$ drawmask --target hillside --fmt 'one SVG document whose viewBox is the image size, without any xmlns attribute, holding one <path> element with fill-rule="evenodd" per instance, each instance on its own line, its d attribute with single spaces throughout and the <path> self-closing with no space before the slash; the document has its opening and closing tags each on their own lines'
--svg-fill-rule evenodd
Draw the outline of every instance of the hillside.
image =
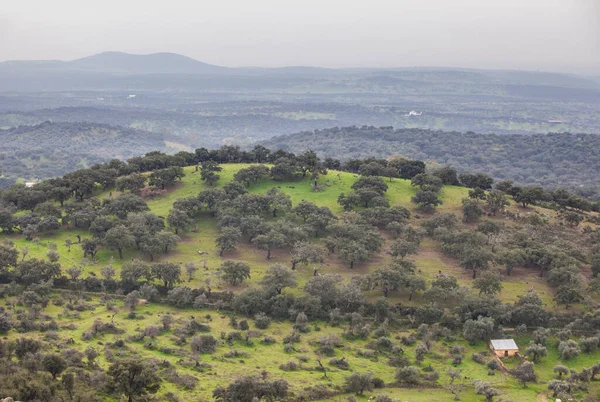
<svg viewBox="0 0 600 402">
<path fill-rule="evenodd" d="M 0 313 L 0 352 L 16 341 L 16 359 L 0 353 L 0 361 L 12 370 L 0 373 L 1 392 L 25 399 L 22 378 L 28 378 L 28 390 L 42 391 L 75 372 L 71 390 L 86 401 L 115 400 L 128 392 L 116 386 L 119 370 L 132 370 L 128 357 L 136 357 L 144 378 L 139 392 L 157 393 L 159 400 L 196 400 L 245 401 L 248 394 L 284 401 L 343 400 L 355 393 L 361 402 L 381 393 L 405 401 L 452 401 L 455 393 L 464 401 L 505 400 L 546 400 L 555 395 L 580 399 L 600 393 L 594 374 L 598 372 L 598 279 L 598 212 L 599 207 L 564 193 L 495 184 L 500 190 L 490 190 L 491 179 L 480 175 L 462 175 L 458 178 L 473 189 L 442 183 L 457 183 L 456 172 L 447 169 L 425 174 L 425 165 L 416 160 L 358 161 L 353 166 L 318 160 L 312 152 L 293 155 L 257 147 L 248 152 L 225 147 L 170 156 L 158 153 L 82 170 L 29 189 L 17 186 L 1 193 L 0 297 L 7 303 Z M 505 358 L 501 369 L 486 345 L 490 338 L 515 338 L 523 358 Z M 39 370 L 27 371 L 28 363 L 43 360 Z M 56 395 L 66 395 L 66 385 L 56 385 Z M 566 365 L 564 376 L 553 368 Z"/>
<path fill-rule="evenodd" d="M 600 173 L 600 135 L 557 133 L 530 136 L 465 133 L 401 128 L 364 126 L 360 127 L 347 127 L 317 130 L 277 137 L 263 142 L 266 146 L 288 150 L 302 151 L 309 149 L 316 151 L 321 156 L 342 159 L 371 157 L 384 158 L 397 154 L 416 159 L 432 161 L 441 165 L 450 165 L 461 171 L 482 171 L 500 180 L 510 180 L 520 184 L 568 188 L 596 198 L 600 197 L 600 188 L 596 179 Z"/>
<path fill-rule="evenodd" d="M 124 159 L 155 150 L 167 150 L 165 135 L 156 133 L 98 123 L 62 122 L 57 123 L 46 122 L 29 126 L 20 126 L 5 130 L 0 130 L 0 168 L 6 178 L 36 178 L 40 179 L 58 176 L 77 169 L 115 158 Z"/>
</svg>

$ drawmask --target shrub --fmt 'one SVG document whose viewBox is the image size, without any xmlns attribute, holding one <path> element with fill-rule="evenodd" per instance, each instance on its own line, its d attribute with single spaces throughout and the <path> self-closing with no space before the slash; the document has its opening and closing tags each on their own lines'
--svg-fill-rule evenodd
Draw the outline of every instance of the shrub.
<svg viewBox="0 0 600 402">
<path fill-rule="evenodd" d="M 271 322 L 271 320 L 266 314 L 261 312 L 261 313 L 256 314 L 254 318 L 255 322 L 255 326 L 260 329 L 264 329 L 268 328 Z"/>
<path fill-rule="evenodd" d="M 261 343 L 266 344 L 271 344 L 276 343 L 276 339 L 270 336 L 266 335 L 265 335 L 261 341 Z"/>
<path fill-rule="evenodd" d="M 584 352 L 585 353 L 591 353 L 595 352 L 598 348 L 599 341 L 600 341 L 598 337 L 589 337 L 587 338 L 581 338 L 579 342 L 580 349 L 581 348 Z"/>
<path fill-rule="evenodd" d="M 560 355 L 562 359 L 566 360 L 570 359 L 579 355 L 581 351 L 577 343 L 571 339 L 567 341 L 560 341 L 558 346 L 558 350 Z"/>
<path fill-rule="evenodd" d="M 418 368 L 414 366 L 403 367 L 398 369 L 396 373 L 396 379 L 398 383 L 405 384 L 418 384 L 420 381 L 420 373 Z"/>
<path fill-rule="evenodd" d="M 228 343 L 232 343 L 234 341 L 241 341 L 243 338 L 241 332 L 237 331 L 232 331 L 227 334 L 225 339 L 226 339 Z"/>
<path fill-rule="evenodd" d="M 347 392 L 352 392 L 358 395 L 362 395 L 364 391 L 371 391 L 373 387 L 372 380 L 372 373 L 369 372 L 365 373 L 358 373 L 356 372 L 345 378 L 345 388 Z"/>
<path fill-rule="evenodd" d="M 335 347 L 341 345 L 341 340 L 338 336 L 334 335 L 329 335 L 331 336 L 321 337 L 319 341 L 319 352 L 323 354 L 328 356 L 332 355 L 335 351 Z"/>
<path fill-rule="evenodd" d="M 411 346 L 416 342 L 416 338 L 414 334 L 412 334 L 407 337 L 406 336 L 402 336 L 401 341 L 402 344 L 407 346 Z"/>
<path fill-rule="evenodd" d="M 218 344 L 218 340 L 211 335 L 201 335 L 199 336 L 194 336 L 190 342 L 190 346 L 193 353 L 214 353 Z"/>
<path fill-rule="evenodd" d="M 290 361 L 286 363 L 280 365 L 279 368 L 284 371 L 294 371 L 298 369 L 298 365 L 297 363 L 293 361 Z"/>
<path fill-rule="evenodd" d="M 397 355 L 399 356 L 393 356 L 388 360 L 388 364 L 391 366 L 396 367 L 405 367 L 410 365 L 410 361 L 406 356 L 402 355 Z"/>
<path fill-rule="evenodd" d="M 283 342 L 287 344 L 291 343 L 295 343 L 300 342 L 300 337 L 301 337 L 300 333 L 296 332 L 297 331 L 292 331 L 290 334 L 285 337 L 284 336 Z"/>
<path fill-rule="evenodd" d="M 433 382 L 437 382 L 439 379 L 439 373 L 436 371 L 434 370 L 430 372 L 423 375 L 423 379 L 424 379 L 427 381 Z"/>
<path fill-rule="evenodd" d="M 376 388 L 383 388 L 385 387 L 385 383 L 382 379 L 378 377 L 374 377 L 372 380 L 373 387 Z"/>
<path fill-rule="evenodd" d="M 497 370 L 499 369 L 499 365 L 497 361 L 495 359 L 491 359 L 486 365 L 490 370 Z"/>
<path fill-rule="evenodd" d="M 472 360 L 479 364 L 484 365 L 486 364 L 486 358 L 484 353 L 480 352 L 478 353 L 473 353 L 472 356 Z"/>
<path fill-rule="evenodd" d="M 344 358 L 339 359 L 335 358 L 332 358 L 329 362 L 329 364 L 336 366 L 341 369 L 347 370 L 349 369 L 349 365 L 348 361 Z"/>
</svg>

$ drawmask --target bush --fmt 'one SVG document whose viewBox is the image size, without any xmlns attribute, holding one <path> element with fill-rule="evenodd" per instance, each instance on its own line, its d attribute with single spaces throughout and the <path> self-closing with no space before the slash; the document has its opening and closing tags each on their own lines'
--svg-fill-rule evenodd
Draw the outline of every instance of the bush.
<svg viewBox="0 0 600 402">
<path fill-rule="evenodd" d="M 373 386 L 372 381 L 372 375 L 370 372 L 364 373 L 358 373 L 356 372 L 345 378 L 345 391 L 354 393 L 357 395 L 362 395 L 364 391 L 371 391 Z"/>
<path fill-rule="evenodd" d="M 250 357 L 250 354 L 246 352 L 242 352 L 234 349 L 224 354 L 225 359 L 226 358 L 246 358 Z"/>
<path fill-rule="evenodd" d="M 271 322 L 271 319 L 266 314 L 261 312 L 261 313 L 256 314 L 254 318 L 255 322 L 255 326 L 260 329 L 265 329 L 269 327 Z"/>
<path fill-rule="evenodd" d="M 590 337 L 588 338 L 581 338 L 579 342 L 579 346 L 584 352 L 589 354 L 594 352 L 598 349 L 598 345 L 600 340 L 598 337 Z"/>
<path fill-rule="evenodd" d="M 427 381 L 433 382 L 437 382 L 439 379 L 439 373 L 436 371 L 434 370 L 430 372 L 423 375 L 423 379 L 424 379 Z"/>
<path fill-rule="evenodd" d="M 293 361 L 290 361 L 286 363 L 280 365 L 279 368 L 284 371 L 293 371 L 297 370 L 299 366 L 298 365 L 297 363 Z"/>
<path fill-rule="evenodd" d="M 418 384 L 420 381 L 420 373 L 418 368 L 414 366 L 403 367 L 398 369 L 396 373 L 396 379 L 398 383 L 405 384 Z"/>
<path fill-rule="evenodd" d="M 479 364 L 484 365 L 486 364 L 486 358 L 484 353 L 480 352 L 478 353 L 473 353 L 472 356 L 472 360 Z"/>
<path fill-rule="evenodd" d="M 567 341 L 560 341 L 558 346 L 558 350 L 560 355 L 562 359 L 566 360 L 570 359 L 579 355 L 581 351 L 577 343 L 571 339 Z"/>
<path fill-rule="evenodd" d="M 285 337 L 284 336 L 283 342 L 287 344 L 291 343 L 295 343 L 300 342 L 300 337 L 301 337 L 300 333 L 296 332 L 297 331 L 292 331 L 290 334 Z"/>
<path fill-rule="evenodd" d="M 339 359 L 335 358 L 332 358 L 329 362 L 329 364 L 333 365 L 341 369 L 347 370 L 349 369 L 349 365 L 348 361 L 344 358 Z"/>
<path fill-rule="evenodd" d="M 263 339 L 262 338 L 261 343 L 266 344 L 271 344 L 276 343 L 276 339 L 270 336 L 266 335 L 265 335 Z"/>
<path fill-rule="evenodd" d="M 382 379 L 378 377 L 374 377 L 372 380 L 373 387 L 376 388 L 383 388 L 385 387 L 385 383 Z"/>
<path fill-rule="evenodd" d="M 410 365 L 410 361 L 406 356 L 402 355 L 396 355 L 398 356 L 393 356 L 388 360 L 388 364 L 391 366 L 396 367 L 405 367 Z"/>
<path fill-rule="evenodd" d="M 414 334 L 412 334 L 407 337 L 406 336 L 402 336 L 401 341 L 402 344 L 407 346 L 411 346 L 416 342 L 416 338 Z"/>
<path fill-rule="evenodd" d="M 199 336 L 194 336 L 190 342 L 190 346 L 193 353 L 214 353 L 218 344 L 218 340 L 211 335 L 201 335 Z"/>
</svg>

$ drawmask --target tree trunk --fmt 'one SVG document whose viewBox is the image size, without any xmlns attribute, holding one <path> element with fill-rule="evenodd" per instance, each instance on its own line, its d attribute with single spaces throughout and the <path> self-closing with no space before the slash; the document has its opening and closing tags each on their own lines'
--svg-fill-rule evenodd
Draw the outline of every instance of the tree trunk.
<svg viewBox="0 0 600 402">
<path fill-rule="evenodd" d="M 268 249 L 267 252 L 267 259 L 271 259 L 271 249 Z"/>
<path fill-rule="evenodd" d="M 224 251 L 224 249 L 221 249 L 220 252 L 219 256 L 222 256 Z"/>
<path fill-rule="evenodd" d="M 409 299 L 407 300 L 412 301 L 412 298 L 414 293 L 412 292 L 410 292 L 409 295 Z"/>
<path fill-rule="evenodd" d="M 119 254 L 119 258 L 122 259 L 123 259 L 123 257 L 122 248 L 119 248 L 118 250 Z"/>
<path fill-rule="evenodd" d="M 477 272 L 474 268 L 473 270 L 472 279 L 476 279 L 476 274 Z"/>
<path fill-rule="evenodd" d="M 273 216 L 273 217 L 277 217 L 276 213 L 277 215 L 277 209 L 273 209 L 273 214 L 272 212 Z"/>
<path fill-rule="evenodd" d="M 351 261 L 350 264 L 350 268 L 353 269 L 354 261 Z"/>
</svg>

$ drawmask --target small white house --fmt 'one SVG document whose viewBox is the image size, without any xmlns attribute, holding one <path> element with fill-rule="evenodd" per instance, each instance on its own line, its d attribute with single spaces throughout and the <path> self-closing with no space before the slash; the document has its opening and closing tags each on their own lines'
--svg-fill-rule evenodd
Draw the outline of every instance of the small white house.
<svg viewBox="0 0 600 402">
<path fill-rule="evenodd" d="M 490 349 L 499 357 L 508 357 L 513 356 L 519 352 L 519 349 L 516 343 L 513 339 L 503 339 L 499 340 L 490 340 Z"/>
</svg>

